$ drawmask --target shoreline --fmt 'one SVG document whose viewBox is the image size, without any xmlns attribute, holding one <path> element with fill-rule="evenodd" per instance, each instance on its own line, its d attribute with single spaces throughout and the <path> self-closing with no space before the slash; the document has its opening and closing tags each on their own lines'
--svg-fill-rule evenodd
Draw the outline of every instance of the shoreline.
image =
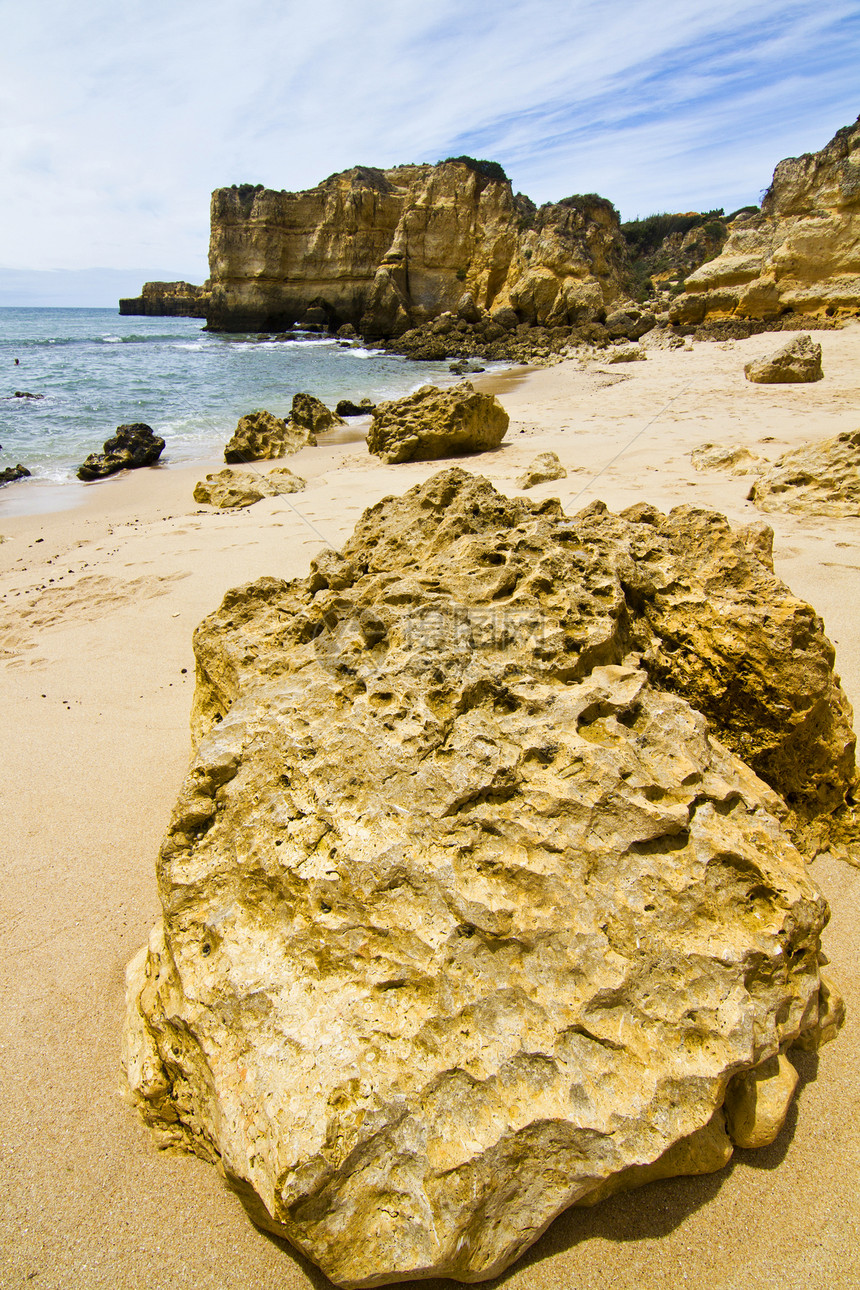
<svg viewBox="0 0 860 1290">
<path fill-rule="evenodd" d="M 236 1290 L 326 1290 L 327 1280 L 287 1246 L 255 1230 L 214 1169 L 193 1157 L 162 1154 L 121 1096 L 119 1057 L 125 965 L 144 943 L 159 911 L 153 862 L 191 752 L 188 726 L 194 678 L 191 632 L 232 586 L 264 576 L 301 577 L 323 544 L 341 542 L 365 508 L 456 463 L 514 494 L 517 475 L 540 451 L 557 451 L 569 476 L 522 494 L 536 501 L 556 496 L 570 514 L 599 498 L 614 511 L 644 500 L 664 511 L 688 503 L 719 510 L 735 524 L 761 520 L 775 529 L 775 571 L 824 618 L 848 697 L 860 708 L 860 643 L 854 607 L 860 598 L 860 520 L 762 514 L 746 499 L 751 477 L 693 470 L 689 451 L 706 441 L 741 444 L 770 459 L 805 440 L 826 438 L 860 425 L 860 325 L 815 335 L 824 348 L 824 380 L 812 386 L 754 386 L 744 380 L 742 364 L 787 340 L 767 332 L 739 342 L 696 342 L 690 350 L 647 349 L 648 361 L 620 364 L 572 359 L 544 369 L 509 369 L 468 378 L 499 396 L 512 421 L 499 450 L 450 461 L 383 466 L 358 442 L 325 444 L 257 467 L 286 466 L 309 481 L 304 493 L 268 498 L 240 511 L 217 511 L 193 502 L 193 484 L 224 462 L 143 469 L 85 486 L 83 502 L 70 509 L 0 518 L 0 656 L 6 729 L 0 844 L 5 882 L 0 900 L 0 1095 L 5 1131 L 0 1152 L 5 1243 L 0 1256 L 0 1285 L 162 1290 L 207 1286 Z M 834 1043 L 801 1060 L 801 1088 L 786 1127 L 772 1147 L 736 1154 L 720 1174 L 672 1179 L 561 1216 L 526 1255 L 491 1286 L 545 1290 L 570 1283 L 605 1290 L 674 1290 L 680 1281 L 694 1290 L 804 1290 L 813 1281 L 838 1288 L 860 1285 L 860 1222 L 855 1197 L 860 1174 L 860 974 L 855 963 L 860 870 L 824 855 L 810 866 L 834 911 L 823 941 L 848 1009 L 848 1022 Z"/>
<path fill-rule="evenodd" d="M 140 472 L 122 472 L 104 479 L 85 483 L 75 477 L 75 467 L 69 467 L 69 478 L 61 479 L 39 475 L 14 483 L 0 485 L 0 527 L 9 519 L 77 509 L 89 503 L 88 490 L 113 483 L 119 476 Z M 539 369 L 519 364 L 512 364 L 461 377 L 449 372 L 444 380 L 438 373 L 427 382 L 416 380 L 410 387 L 411 391 L 426 383 L 439 383 L 445 387 L 465 379 L 472 380 L 477 389 L 500 395 L 515 387 L 527 373 Z M 223 445 L 209 451 L 201 450 L 199 455 L 171 461 L 169 439 L 162 457 L 154 467 L 142 468 L 157 473 L 217 469 L 215 453 L 223 452 Z M 352 442 L 364 444 L 370 417 L 347 418 L 345 427 L 326 434 L 320 447 L 333 447 Z M 408 359 L 401 359 L 408 369 L 412 368 L 416 377 L 420 376 L 417 365 Z M 232 420 L 223 433 L 223 443 L 229 439 L 233 426 Z M 378 357 L 389 358 L 385 351 L 379 350 Z"/>
</svg>

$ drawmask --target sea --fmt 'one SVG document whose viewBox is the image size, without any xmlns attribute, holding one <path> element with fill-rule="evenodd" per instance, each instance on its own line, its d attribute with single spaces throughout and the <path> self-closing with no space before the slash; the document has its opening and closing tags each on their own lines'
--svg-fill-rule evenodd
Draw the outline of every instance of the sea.
<svg viewBox="0 0 860 1290">
<path fill-rule="evenodd" d="M 33 477 L 0 487 L 0 516 L 76 505 L 82 493 L 75 472 L 89 453 L 98 452 L 119 424 L 145 422 L 167 442 L 161 461 L 168 469 L 219 456 L 242 414 L 261 409 L 286 417 L 296 391 L 312 393 L 332 408 L 340 398 L 380 400 L 402 396 L 424 384 L 448 384 L 455 380 L 445 363 L 417 362 L 318 334 L 300 333 L 297 340 L 282 341 L 268 335 L 207 333 L 203 319 L 123 317 L 114 309 L 0 307 L 0 469 L 22 463 Z M 16 392 L 43 396 L 39 398 L 16 397 Z"/>
</svg>

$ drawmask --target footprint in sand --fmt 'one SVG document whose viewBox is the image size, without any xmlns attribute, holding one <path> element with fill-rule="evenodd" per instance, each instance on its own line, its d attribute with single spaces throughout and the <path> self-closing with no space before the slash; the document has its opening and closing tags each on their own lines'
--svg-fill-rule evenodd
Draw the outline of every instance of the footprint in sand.
<svg viewBox="0 0 860 1290">
<path fill-rule="evenodd" d="M 74 585 L 40 588 L 30 592 L 30 603 L 0 608 L 0 656 L 7 664 L 21 660 L 22 654 L 35 648 L 39 634 L 54 627 L 82 624 L 102 618 L 105 614 L 122 607 L 168 594 L 173 584 L 190 576 L 189 570 L 163 576 L 151 575 L 125 580 L 104 575 L 88 575 L 79 579 Z"/>
</svg>

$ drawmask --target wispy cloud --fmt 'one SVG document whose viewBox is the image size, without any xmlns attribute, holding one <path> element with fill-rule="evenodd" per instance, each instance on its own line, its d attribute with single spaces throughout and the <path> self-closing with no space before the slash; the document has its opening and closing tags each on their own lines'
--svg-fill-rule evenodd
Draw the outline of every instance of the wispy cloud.
<svg viewBox="0 0 860 1290">
<path fill-rule="evenodd" d="M 811 6 L 807 0 L 728 0 L 667 5 L 664 0 L 496 0 L 493 6 L 468 6 L 460 0 L 328 0 L 324 3 L 220 0 L 83 1 L 43 0 L 6 11 L 0 57 L 0 264 L 46 269 L 141 265 L 153 276 L 179 264 L 188 278 L 206 275 L 209 191 L 242 180 L 298 190 L 356 162 L 385 165 L 467 152 L 501 161 L 516 186 L 541 202 L 579 191 L 601 191 L 628 217 L 658 209 L 731 208 L 758 198 L 780 157 L 819 147 L 860 110 L 860 6 L 853 0 Z"/>
</svg>

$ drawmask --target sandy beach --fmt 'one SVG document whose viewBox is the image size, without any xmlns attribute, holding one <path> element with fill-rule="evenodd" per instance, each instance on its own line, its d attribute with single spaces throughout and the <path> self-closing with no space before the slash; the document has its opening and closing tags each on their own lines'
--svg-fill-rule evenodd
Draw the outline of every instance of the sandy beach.
<svg viewBox="0 0 860 1290">
<path fill-rule="evenodd" d="M 365 507 L 427 479 L 446 462 L 382 466 L 353 440 L 306 449 L 287 463 L 308 481 L 307 490 L 230 513 L 196 505 L 191 490 L 206 471 L 222 467 L 144 470 L 67 492 L 70 508 L 25 515 L 14 485 L 0 491 L 0 648 L 3 724 L 0 1046 L 0 1285 L 51 1288 L 290 1290 L 330 1283 L 291 1249 L 256 1230 L 213 1168 L 192 1157 L 160 1153 L 121 1095 L 120 1047 L 126 966 L 159 915 L 154 859 L 191 752 L 187 724 L 194 682 L 192 630 L 232 586 L 264 576 L 301 577 L 324 544 L 339 546 Z M 860 426 L 860 321 L 815 336 L 824 349 L 824 379 L 813 385 L 752 385 L 743 378 L 744 361 L 767 354 L 791 337 L 784 334 L 670 350 L 646 343 L 647 362 L 609 364 L 595 356 L 542 370 L 482 377 L 511 414 L 511 427 L 501 449 L 459 462 L 506 493 L 537 452 L 556 451 L 569 477 L 531 490 L 532 499 L 556 496 L 570 514 L 600 497 L 613 511 L 644 500 L 666 511 L 683 503 L 717 509 L 739 524 L 762 518 L 774 528 L 775 571 L 824 618 L 848 698 L 860 707 L 860 520 L 761 515 L 746 498 L 751 478 L 693 468 L 689 452 L 705 442 L 740 445 L 772 461 L 788 448 Z M 622 1290 L 760 1290 L 860 1286 L 860 1071 L 860 981 L 855 954 L 860 869 L 825 855 L 811 867 L 833 910 L 824 945 L 848 1008 L 848 1024 L 818 1057 L 795 1053 L 802 1085 L 785 1127 L 773 1147 L 739 1152 L 721 1174 L 654 1184 L 587 1210 L 569 1210 L 497 1284 L 527 1290 L 564 1286 Z"/>
</svg>

